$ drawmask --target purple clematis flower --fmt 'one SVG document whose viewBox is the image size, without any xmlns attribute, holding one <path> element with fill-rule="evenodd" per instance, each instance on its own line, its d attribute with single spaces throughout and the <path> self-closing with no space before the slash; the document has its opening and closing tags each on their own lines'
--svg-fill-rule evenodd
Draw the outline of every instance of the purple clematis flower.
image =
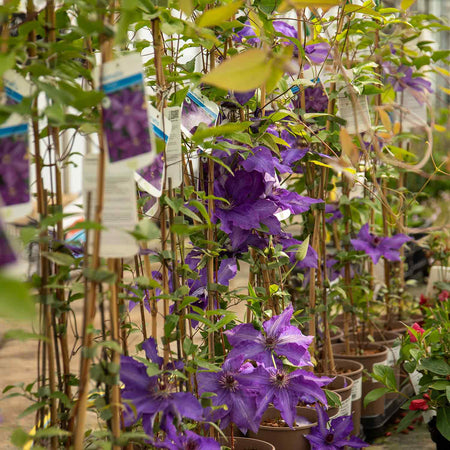
<svg viewBox="0 0 450 450">
<path fill-rule="evenodd" d="M 163 153 L 159 153 L 155 158 L 151 164 L 137 171 L 140 176 L 154 187 L 158 192 L 162 191 L 164 167 Z"/>
<path fill-rule="evenodd" d="M 271 200 L 260 197 L 264 194 L 265 188 L 264 177 L 261 173 L 254 171 L 250 173 L 242 170 L 236 172 L 234 176 L 229 176 L 224 183 L 223 191 L 216 194 L 224 198 L 229 201 L 230 205 L 219 201 L 214 212 L 215 218 L 221 221 L 220 228 L 227 233 L 232 233 L 235 227 L 245 230 L 249 230 L 259 228 L 261 223 L 270 218 L 276 212 L 277 207 Z"/>
<path fill-rule="evenodd" d="M 314 86 L 309 86 L 305 88 L 305 111 L 308 113 L 322 113 L 327 111 L 328 105 L 328 98 L 324 90 L 322 85 L 319 83 Z M 300 94 L 298 94 L 298 102 L 300 108 Z"/>
<path fill-rule="evenodd" d="M 103 123 L 108 146 L 109 157 L 111 162 L 115 162 L 151 151 L 151 147 L 148 120 L 145 97 L 143 87 L 140 83 L 139 84 L 108 94 L 104 101 L 103 112 Z"/>
<path fill-rule="evenodd" d="M 162 412 L 161 423 L 171 424 L 176 417 L 179 421 L 183 417 L 195 420 L 203 420 L 203 409 L 196 397 L 188 392 L 176 392 L 163 379 L 156 375 L 151 377 L 147 375 L 147 366 L 130 357 L 121 355 L 120 379 L 125 385 L 122 391 L 122 398 L 132 403 L 137 415 L 128 404 L 124 413 L 125 426 L 130 426 L 142 417 L 144 430 L 149 435 L 153 435 L 153 425 L 156 414 Z M 153 338 L 149 338 L 142 346 L 148 359 L 158 365 L 159 369 L 163 369 L 163 359 L 158 355 L 156 344 Z M 183 364 L 178 361 L 166 369 L 181 369 Z"/>
<path fill-rule="evenodd" d="M 257 417 L 261 417 L 269 404 L 272 403 L 281 412 L 281 416 L 292 429 L 296 416 L 296 408 L 299 401 L 310 403 L 319 401 L 326 405 L 327 403 L 325 392 L 320 388 L 330 382 L 334 379 L 325 377 L 320 378 L 313 375 L 312 373 L 299 369 L 289 372 L 281 368 L 269 367 L 264 367 L 260 365 L 256 369 L 252 374 L 253 381 L 258 387 L 263 396 L 258 399 L 258 409 L 256 413 Z"/>
<path fill-rule="evenodd" d="M 233 40 L 237 42 L 242 43 L 245 38 L 246 43 L 250 45 L 255 45 L 260 43 L 260 39 L 256 36 L 255 32 L 251 26 L 250 22 L 247 20 L 245 23 L 243 28 L 237 32 L 235 36 L 233 36 Z"/>
<path fill-rule="evenodd" d="M 297 327 L 290 325 L 290 321 L 294 311 L 291 304 L 282 314 L 275 316 L 263 323 L 264 333 L 255 329 L 252 324 L 241 324 L 225 332 L 229 341 L 233 348 L 229 354 L 229 358 L 232 359 L 243 357 L 246 359 L 252 359 L 263 364 L 268 367 L 273 365 L 273 361 L 272 356 L 285 356 L 290 362 L 299 366 L 311 365 L 310 356 L 308 348 L 314 337 L 303 335 Z"/>
<path fill-rule="evenodd" d="M 275 176 L 275 171 L 274 158 L 271 153 L 270 149 L 264 146 L 260 146 L 253 149 L 253 154 L 250 154 L 241 164 L 244 169 L 248 172 L 257 171 L 264 175 L 266 172 L 273 177 Z"/>
<path fill-rule="evenodd" d="M 188 430 L 180 434 L 170 433 L 164 441 L 152 440 L 151 444 L 158 448 L 161 448 L 169 450 L 220 450 L 220 444 L 212 438 L 201 436 L 189 430 Z"/>
<path fill-rule="evenodd" d="M 322 64 L 327 58 L 329 54 L 330 50 L 330 45 L 325 42 L 314 44 L 310 44 L 305 46 L 305 53 L 307 57 L 312 63 L 317 64 Z M 305 64 L 305 68 L 309 68 L 306 66 Z"/>
<path fill-rule="evenodd" d="M 250 363 L 242 364 L 244 359 L 243 354 L 233 359 L 227 358 L 223 363 L 221 372 L 201 372 L 197 374 L 198 385 L 200 394 L 208 392 L 217 394 L 211 399 L 214 406 L 226 405 L 227 409 L 217 409 L 212 414 L 214 420 L 221 420 L 220 425 L 222 429 L 226 428 L 230 423 L 234 423 L 244 434 L 249 429 L 257 433 L 259 423 L 256 422 L 256 408 L 257 410 L 256 397 L 257 393 L 253 381 L 252 375 L 254 368 Z"/>
<path fill-rule="evenodd" d="M 4 206 L 8 206 L 25 203 L 30 200 L 29 177 L 29 161 L 27 151 L 27 134 L 16 134 L 0 139 L 0 196 Z"/>
<path fill-rule="evenodd" d="M 370 257 L 375 265 L 378 261 L 382 255 L 389 261 L 400 261 L 399 251 L 403 244 L 413 239 L 412 238 L 403 234 L 398 234 L 391 237 L 379 237 L 369 232 L 369 225 L 365 224 L 359 231 L 357 239 L 352 239 L 350 240 L 354 248 L 359 251 L 363 251 Z"/>
<path fill-rule="evenodd" d="M 234 97 L 238 103 L 242 106 L 244 106 L 255 94 L 256 90 L 250 90 L 252 91 L 242 92 L 234 92 Z"/>
<path fill-rule="evenodd" d="M 275 188 L 272 192 L 268 197 L 270 199 L 282 210 L 288 209 L 292 214 L 300 214 L 305 212 L 310 209 L 311 205 L 319 203 L 323 203 L 323 200 L 302 196 L 295 192 L 280 188 Z"/>
<path fill-rule="evenodd" d="M 338 204 L 326 204 L 325 207 L 325 213 L 327 214 L 331 214 L 331 216 L 330 216 L 325 219 L 326 223 L 331 223 L 344 217 L 340 210 Z"/>
<path fill-rule="evenodd" d="M 431 82 L 419 76 L 414 76 L 413 68 L 402 64 L 397 68 L 392 62 L 386 62 L 382 64 L 383 70 L 387 76 L 387 80 L 393 87 L 396 92 L 402 91 L 408 87 L 419 93 L 423 93 L 426 91 L 432 93 Z"/>
<path fill-rule="evenodd" d="M 352 416 L 342 416 L 331 420 L 330 425 L 327 426 L 329 419 L 325 410 L 320 407 L 316 407 L 318 415 L 318 426 L 312 428 L 310 434 L 305 436 L 309 441 L 311 445 L 311 450 L 342 450 L 347 446 L 351 448 L 359 448 L 368 447 L 369 445 L 356 436 L 349 437 L 353 427 Z"/>
<path fill-rule="evenodd" d="M 316 268 L 318 267 L 318 256 L 316 251 L 309 244 L 305 258 L 302 260 L 297 260 L 296 257 L 297 251 L 302 242 L 292 237 L 292 235 L 288 233 L 284 233 L 273 237 L 273 243 L 282 245 L 283 249 L 289 257 L 291 264 L 295 264 L 297 269 Z"/>
</svg>

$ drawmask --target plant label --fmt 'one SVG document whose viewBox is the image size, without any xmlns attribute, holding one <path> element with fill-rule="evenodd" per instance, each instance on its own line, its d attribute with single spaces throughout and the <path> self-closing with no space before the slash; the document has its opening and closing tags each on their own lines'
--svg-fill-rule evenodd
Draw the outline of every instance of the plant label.
<svg viewBox="0 0 450 450">
<path fill-rule="evenodd" d="M 30 175 L 30 164 L 28 150 L 28 124 L 23 122 L 22 118 L 14 113 L 0 128 L 0 202 L 4 207 L 4 216 L 5 220 L 10 221 L 26 215 L 31 212 Z"/>
<path fill-rule="evenodd" d="M 105 172 L 104 199 L 102 214 L 102 224 L 105 228 L 101 233 L 100 256 L 107 258 L 120 258 L 133 256 L 140 250 L 134 238 L 126 231 L 132 231 L 138 222 L 134 175 L 133 171 L 120 166 L 110 165 Z M 97 196 L 98 155 L 93 154 L 85 156 L 83 163 L 83 201 L 86 206 L 89 191 L 91 196 L 90 220 L 95 220 L 95 215 Z M 91 252 L 93 244 L 91 239 Z"/>
<path fill-rule="evenodd" d="M 142 68 L 141 56 L 134 53 L 104 64 L 101 68 L 100 80 L 102 89 L 106 95 L 102 102 L 102 109 L 103 113 L 102 122 L 107 145 L 110 164 L 121 164 L 135 170 L 150 165 L 156 154 L 156 149 L 152 132 L 149 121 Z"/>
</svg>

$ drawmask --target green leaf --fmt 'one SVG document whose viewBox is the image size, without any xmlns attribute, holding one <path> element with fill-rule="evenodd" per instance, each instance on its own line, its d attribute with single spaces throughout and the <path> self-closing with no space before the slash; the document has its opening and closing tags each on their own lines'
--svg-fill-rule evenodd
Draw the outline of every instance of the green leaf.
<svg viewBox="0 0 450 450">
<path fill-rule="evenodd" d="M 158 238 L 160 234 L 159 230 L 155 223 L 148 219 L 144 219 L 139 221 L 134 230 L 130 233 L 136 240 L 141 241 L 147 241 Z"/>
<path fill-rule="evenodd" d="M 427 359 L 423 359 L 421 362 L 421 367 L 433 373 L 440 375 L 449 376 L 450 374 L 450 366 L 445 360 L 441 359 L 434 358 L 431 358 Z"/>
<path fill-rule="evenodd" d="M 4 317 L 9 319 L 28 320 L 32 319 L 35 314 L 35 305 L 30 295 L 29 286 L 22 280 L 17 280 L 0 274 L 0 317 Z"/>
<path fill-rule="evenodd" d="M 449 441 L 450 441 L 450 406 L 445 406 L 447 407 L 439 408 L 437 411 L 437 428 L 444 437 Z"/>
<path fill-rule="evenodd" d="M 41 438 L 60 437 L 69 436 L 71 433 L 68 431 L 61 429 L 57 427 L 48 427 L 50 428 L 40 429 L 36 431 L 35 436 L 37 438 Z"/>
<path fill-rule="evenodd" d="M 221 64 L 202 78 L 202 82 L 208 84 L 216 86 L 226 90 L 233 90 L 237 92 L 246 92 L 250 90 L 258 88 L 264 84 L 271 74 L 272 70 L 268 53 L 260 49 L 252 49 L 243 52 L 227 60 Z"/>
<path fill-rule="evenodd" d="M 115 273 L 110 271 L 99 269 L 95 270 L 91 268 L 85 268 L 83 271 L 83 275 L 89 280 L 94 281 L 98 283 L 104 283 L 113 284 L 115 281 L 116 277 Z"/>
<path fill-rule="evenodd" d="M 411 7 L 416 1 L 417 0 L 402 0 L 400 5 L 401 9 L 405 11 Z"/>
<path fill-rule="evenodd" d="M 324 389 L 325 394 L 327 399 L 327 402 L 330 407 L 338 407 L 342 405 L 341 398 L 337 393 L 326 389 Z"/>
<path fill-rule="evenodd" d="M 198 346 L 194 344 L 190 338 L 186 337 L 184 340 L 183 345 L 183 349 L 184 351 L 188 356 L 192 354 L 197 350 Z"/>
<path fill-rule="evenodd" d="M 23 411 L 18 415 L 18 419 L 22 418 L 40 409 L 46 405 L 46 402 L 44 401 L 40 401 L 42 402 L 36 402 L 29 406 Z"/>
<path fill-rule="evenodd" d="M 17 447 L 22 448 L 25 446 L 30 439 L 29 435 L 21 428 L 16 428 L 13 432 L 11 436 L 11 443 Z"/>
<path fill-rule="evenodd" d="M 27 331 L 20 329 L 14 329 L 6 332 L 3 337 L 6 340 L 17 340 L 21 341 L 32 340 L 47 340 L 46 336 Z"/>
<path fill-rule="evenodd" d="M 193 0 L 179 0 L 179 5 L 180 9 L 186 16 L 190 16 L 192 14 L 194 7 Z"/>
<path fill-rule="evenodd" d="M 344 12 L 347 13 L 354 13 L 352 12 L 359 13 L 364 14 L 364 15 L 378 19 L 384 19 L 382 15 L 378 12 L 374 10 L 371 8 L 358 5 L 354 5 L 348 4 L 344 6 Z"/>
<path fill-rule="evenodd" d="M 234 2 L 205 11 L 199 18 L 197 21 L 197 25 L 201 27 L 213 27 L 221 24 L 231 18 L 237 11 L 241 6 L 243 2 L 241 1 Z"/>
<path fill-rule="evenodd" d="M 366 408 L 368 404 L 377 400 L 388 392 L 389 392 L 389 389 L 384 387 L 380 387 L 382 388 L 377 388 L 371 391 L 365 396 L 364 401 L 364 407 Z"/>
<path fill-rule="evenodd" d="M 15 64 L 15 58 L 16 56 L 14 52 L 8 52 L 0 54 L 0 76 L 1 76 L 8 70 L 13 68 Z"/>
<path fill-rule="evenodd" d="M 447 400 L 450 404 L 450 386 L 447 386 L 446 389 L 446 394 Z"/>
<path fill-rule="evenodd" d="M 235 132 L 243 131 L 247 130 L 250 125 L 253 123 L 249 121 L 244 122 L 228 123 L 214 127 L 198 127 L 192 138 L 196 142 L 200 143 L 209 137 L 222 136 L 231 134 Z"/>
<path fill-rule="evenodd" d="M 190 200 L 189 204 L 193 206 L 198 210 L 209 226 L 211 226 L 211 223 L 209 215 L 204 205 L 200 201 L 196 200 Z"/>
<path fill-rule="evenodd" d="M 343 3 L 344 0 L 284 0 L 280 8 L 280 11 L 284 11 L 293 7 L 297 9 L 303 9 L 309 7 L 309 8 L 328 7 L 337 6 Z"/>
<path fill-rule="evenodd" d="M 166 316 L 165 315 L 164 321 L 165 319 L 164 326 L 164 333 L 166 338 L 168 338 L 177 326 L 179 322 L 179 316 L 174 314 L 170 314 Z"/>
<path fill-rule="evenodd" d="M 75 258 L 65 253 L 55 252 L 42 252 L 43 256 L 44 256 L 49 260 L 60 266 L 70 266 L 76 262 Z"/>
<path fill-rule="evenodd" d="M 382 383 L 390 390 L 397 391 L 397 386 L 396 379 L 393 368 L 382 364 L 375 364 L 373 367 L 373 377 Z"/>
<path fill-rule="evenodd" d="M 295 257 L 297 261 L 301 261 L 304 260 L 307 254 L 308 249 L 309 245 L 309 238 L 310 240 L 309 234 L 305 240 L 300 244 L 296 253 Z"/>
<path fill-rule="evenodd" d="M 407 428 L 412 422 L 412 421 L 422 413 L 422 411 L 409 411 L 399 424 L 396 432 L 400 432 Z"/>
</svg>

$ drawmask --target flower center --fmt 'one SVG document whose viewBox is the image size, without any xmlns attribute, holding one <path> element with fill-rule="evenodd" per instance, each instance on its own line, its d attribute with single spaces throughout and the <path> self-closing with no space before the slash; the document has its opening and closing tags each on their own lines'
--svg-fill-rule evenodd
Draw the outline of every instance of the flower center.
<svg viewBox="0 0 450 450">
<path fill-rule="evenodd" d="M 276 374 L 271 376 L 271 383 L 277 387 L 278 388 L 285 388 L 288 386 L 289 382 L 289 378 L 287 373 L 283 371 L 278 371 Z"/>
<path fill-rule="evenodd" d="M 7 154 L 8 155 L 4 155 L 2 159 L 2 164 L 10 164 L 11 162 L 11 156 Z"/>
<path fill-rule="evenodd" d="M 232 374 L 224 374 L 221 378 L 219 382 L 224 388 L 230 391 L 235 392 L 238 388 L 239 384 Z"/>
<path fill-rule="evenodd" d="M 199 449 L 198 445 L 194 440 L 190 439 L 189 440 L 185 445 L 184 448 L 186 450 L 197 450 Z"/>
<path fill-rule="evenodd" d="M 325 439 L 326 442 L 328 443 L 332 443 L 334 440 L 334 435 L 332 433 L 328 433 Z"/>
<path fill-rule="evenodd" d="M 130 115 L 132 111 L 132 109 L 130 105 L 125 105 L 123 111 L 125 115 Z"/>
<path fill-rule="evenodd" d="M 381 238 L 377 236 L 373 236 L 372 239 L 372 243 L 374 246 L 378 246 L 380 244 L 381 240 Z"/>
<path fill-rule="evenodd" d="M 276 347 L 277 341 L 276 337 L 268 336 L 265 341 L 265 345 L 267 349 L 272 350 Z"/>
</svg>

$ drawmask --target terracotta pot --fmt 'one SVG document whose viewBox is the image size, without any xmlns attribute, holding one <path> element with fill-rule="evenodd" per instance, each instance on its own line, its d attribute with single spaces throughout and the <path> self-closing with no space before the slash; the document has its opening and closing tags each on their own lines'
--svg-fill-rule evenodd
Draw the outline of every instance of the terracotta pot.
<svg viewBox="0 0 450 450">
<path fill-rule="evenodd" d="M 354 428 L 352 434 L 359 435 L 360 431 L 360 426 L 362 402 L 362 372 L 364 368 L 360 362 L 344 359 L 336 359 L 335 362 L 337 373 L 343 372 L 343 374 L 353 380 L 352 393 L 351 392 L 352 398 L 352 416 Z"/>
<path fill-rule="evenodd" d="M 345 350 L 345 344 L 333 344 L 333 352 L 336 359 L 346 359 L 359 362 L 363 365 L 366 371 L 371 372 L 374 364 L 386 364 L 388 357 L 388 347 L 376 344 L 363 344 L 363 350 L 367 350 L 369 353 L 356 355 L 351 353 L 346 355 Z M 362 408 L 361 417 L 368 417 L 380 415 L 384 413 L 384 408 L 385 396 L 382 396 L 377 400 L 369 404 L 366 408 Z M 377 388 L 384 387 L 381 383 L 373 381 L 371 377 L 363 377 L 362 390 L 362 402 L 367 394 L 367 393 Z"/>
<path fill-rule="evenodd" d="M 269 442 L 274 445 L 276 450 L 310 450 L 310 446 L 309 442 L 304 436 L 309 434 L 311 428 L 317 425 L 317 413 L 314 409 L 306 407 L 297 407 L 297 416 L 303 417 L 311 423 L 305 425 L 297 426 L 292 429 L 288 427 L 273 427 L 265 425 L 260 425 L 257 435 L 250 431 L 249 432 L 249 436 Z M 273 407 L 269 407 L 266 411 L 262 418 L 263 421 L 267 419 L 280 418 L 281 416 L 279 411 Z"/>
<path fill-rule="evenodd" d="M 267 442 L 257 439 L 248 438 L 242 437 L 234 437 L 235 450 L 276 450 L 276 448 L 271 444 Z M 230 437 L 227 437 L 227 441 L 222 437 L 217 441 L 223 446 L 230 446 Z"/>
</svg>

